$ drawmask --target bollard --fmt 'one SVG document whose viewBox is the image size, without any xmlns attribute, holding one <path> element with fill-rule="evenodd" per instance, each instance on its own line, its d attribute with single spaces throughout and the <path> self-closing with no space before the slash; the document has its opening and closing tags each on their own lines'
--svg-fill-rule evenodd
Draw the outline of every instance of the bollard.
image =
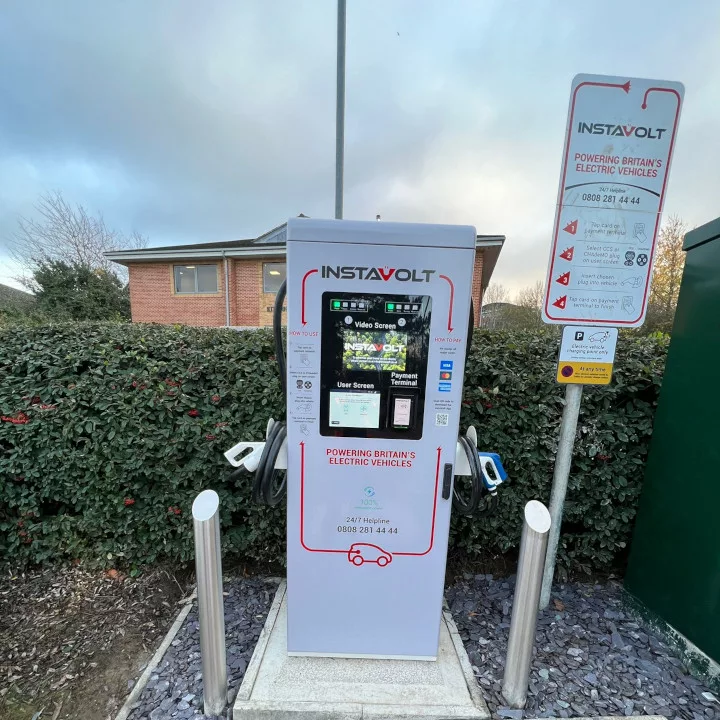
<svg viewBox="0 0 720 720">
<path fill-rule="evenodd" d="M 551 520 L 548 509 L 541 502 L 533 500 L 527 503 L 524 510 L 524 520 L 521 541 L 516 584 L 512 612 L 502 693 L 509 705 L 514 708 L 523 708 L 526 702 L 531 661 L 533 649 L 545 559 Z"/>
<path fill-rule="evenodd" d="M 220 538 L 219 497 L 214 490 L 205 490 L 196 497 L 192 507 L 195 544 L 198 610 L 204 696 L 204 713 L 211 716 L 223 713 L 227 700 L 227 674 L 223 593 Z"/>
</svg>

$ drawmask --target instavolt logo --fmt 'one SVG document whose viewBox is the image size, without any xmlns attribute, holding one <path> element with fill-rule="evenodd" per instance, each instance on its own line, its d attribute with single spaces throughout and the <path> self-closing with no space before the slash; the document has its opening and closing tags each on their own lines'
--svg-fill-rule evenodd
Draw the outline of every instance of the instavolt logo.
<svg viewBox="0 0 720 720">
<path fill-rule="evenodd" d="M 578 133 L 600 135 L 624 137 L 633 137 L 657 140 L 661 139 L 663 134 L 668 130 L 665 128 L 653 128 L 642 126 L 624 125 L 604 123 L 587 123 L 582 121 L 578 123 Z"/>
<path fill-rule="evenodd" d="M 421 270 L 416 269 L 381 267 L 343 266 L 329 266 L 323 265 L 321 269 L 322 278 L 352 279 L 386 281 L 393 279 L 403 282 L 430 282 L 431 276 L 437 271 L 425 269 Z"/>
</svg>

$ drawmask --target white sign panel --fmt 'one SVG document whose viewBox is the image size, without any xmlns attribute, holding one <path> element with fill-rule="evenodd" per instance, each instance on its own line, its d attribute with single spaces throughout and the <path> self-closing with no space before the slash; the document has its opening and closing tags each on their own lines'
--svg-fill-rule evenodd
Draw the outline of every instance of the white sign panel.
<svg viewBox="0 0 720 720">
<path fill-rule="evenodd" d="M 656 242 L 684 91 L 682 83 L 605 76 L 579 75 L 573 79 L 554 231 L 545 296 L 542 310 L 544 322 L 553 324 L 583 323 L 629 327 L 638 327 L 644 322 Z"/>
<path fill-rule="evenodd" d="M 617 328 L 599 328 L 595 326 L 568 326 L 563 329 L 562 341 L 559 358 L 561 362 L 565 361 L 572 362 L 599 362 L 610 363 L 614 361 L 618 332 Z"/>
<path fill-rule="evenodd" d="M 590 326 L 564 326 L 556 378 L 558 383 L 567 384 L 591 384 L 602 385 L 609 384 L 611 380 L 618 332 L 618 328 Z"/>
</svg>

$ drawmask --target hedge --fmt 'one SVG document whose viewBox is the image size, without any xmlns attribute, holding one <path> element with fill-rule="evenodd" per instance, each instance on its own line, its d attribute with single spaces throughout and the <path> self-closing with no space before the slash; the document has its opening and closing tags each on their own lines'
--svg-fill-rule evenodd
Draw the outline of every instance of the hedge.
<svg viewBox="0 0 720 720">
<path fill-rule="evenodd" d="M 0 560 L 16 565 L 70 559 L 121 566 L 135 573 L 143 565 L 159 561 L 188 562 L 193 556 L 190 504 L 201 488 L 216 488 L 222 499 L 223 543 L 226 557 L 261 562 L 284 559 L 284 504 L 274 509 L 251 505 L 249 475 L 231 484 L 223 451 L 241 439 L 262 439 L 268 416 L 282 417 L 283 403 L 270 332 L 263 330 L 244 332 L 130 324 L 66 324 L 33 328 L 13 327 L 0 333 Z M 499 514 L 489 518 L 453 518 L 452 534 L 453 551 L 473 559 L 507 552 L 518 545 L 521 507 L 530 498 L 548 499 L 564 391 L 553 382 L 558 337 L 547 332 L 479 333 L 475 336 L 466 371 L 462 426 L 476 424 L 482 448 L 501 453 L 511 480 L 501 488 Z M 560 568 L 601 572 L 614 566 L 630 538 L 666 351 L 665 339 L 622 336 L 612 385 L 585 389 L 560 550 Z"/>
</svg>

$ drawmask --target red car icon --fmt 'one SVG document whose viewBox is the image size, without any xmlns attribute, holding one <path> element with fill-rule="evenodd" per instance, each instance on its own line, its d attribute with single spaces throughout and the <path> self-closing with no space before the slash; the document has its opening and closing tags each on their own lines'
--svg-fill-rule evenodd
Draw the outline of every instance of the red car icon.
<svg viewBox="0 0 720 720">
<path fill-rule="evenodd" d="M 382 567 L 387 566 L 392 560 L 392 556 L 377 545 L 366 543 L 353 543 L 348 552 L 348 560 L 356 566 L 360 566 L 365 563 L 374 563 Z"/>
</svg>

